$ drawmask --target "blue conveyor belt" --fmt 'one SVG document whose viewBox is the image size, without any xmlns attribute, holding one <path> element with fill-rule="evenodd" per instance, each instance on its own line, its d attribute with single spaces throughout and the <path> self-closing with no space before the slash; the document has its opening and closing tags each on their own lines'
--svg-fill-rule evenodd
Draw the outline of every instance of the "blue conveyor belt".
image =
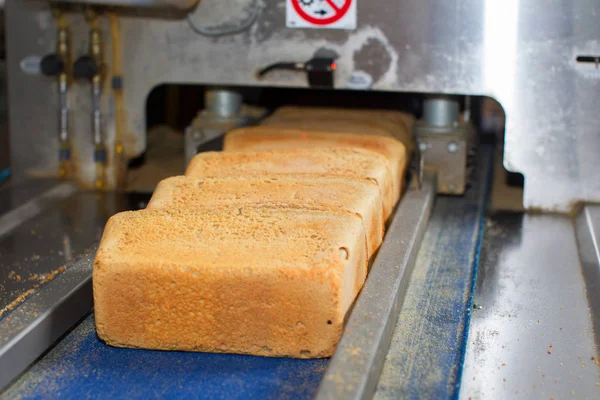
<svg viewBox="0 0 600 400">
<path fill-rule="evenodd" d="M 8 168 L 7 168 L 3 170 L 0 170 L 0 183 L 5 180 L 9 178 L 11 174 L 11 170 Z"/>
<path fill-rule="evenodd" d="M 312 398 L 324 373 L 328 360 L 303 360 L 219 354 L 138 350 L 116 348 L 105 345 L 96 337 L 93 316 L 89 316 L 44 357 L 35 364 L 3 395 L 7 398 L 37 399 L 60 398 L 64 399 L 125 398 L 150 399 L 154 398 L 215 399 L 299 399 Z"/>
</svg>

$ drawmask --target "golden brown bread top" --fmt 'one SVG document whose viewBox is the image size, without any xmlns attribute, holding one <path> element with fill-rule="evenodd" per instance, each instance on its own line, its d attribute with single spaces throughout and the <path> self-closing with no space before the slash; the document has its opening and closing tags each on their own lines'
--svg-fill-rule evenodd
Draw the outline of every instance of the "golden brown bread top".
<svg viewBox="0 0 600 400">
<path fill-rule="evenodd" d="M 354 133 L 338 132 L 328 132 L 324 130 L 307 131 L 302 129 L 284 128 L 274 126 L 256 126 L 236 129 L 227 133 L 224 142 L 224 151 L 268 150 L 289 148 L 293 147 L 300 148 L 330 147 L 359 148 L 373 151 L 382 155 L 393 162 L 406 163 L 406 148 L 403 143 L 391 137 L 380 135 L 366 135 Z"/>
<path fill-rule="evenodd" d="M 394 180 L 388 161 L 384 156 L 368 150 L 352 148 L 329 148 L 299 149 L 294 148 L 290 149 L 239 152 L 207 152 L 196 155 L 191 161 L 184 175 L 191 177 L 234 176 L 238 175 L 291 174 L 297 175 L 308 174 L 321 174 L 369 179 L 379 186 L 383 200 L 384 218 L 388 218 L 395 203 Z"/>
<path fill-rule="evenodd" d="M 186 171 L 186 176 L 199 177 L 266 174 L 323 174 L 364 178 L 379 182 L 380 178 L 390 174 L 387 158 L 370 150 L 351 148 L 287 148 L 279 150 L 212 152 L 206 152 L 196 155 L 191 161 Z"/>
<path fill-rule="evenodd" d="M 276 150 L 292 148 L 306 148 L 313 149 L 317 147 L 358 148 L 376 152 L 384 156 L 388 161 L 393 180 L 394 203 L 399 199 L 407 163 L 406 146 L 396 139 L 388 136 L 366 135 L 351 133 L 340 133 L 320 131 L 308 131 L 297 129 L 288 129 L 275 126 L 256 126 L 252 127 L 241 128 L 228 132 L 225 137 L 224 146 L 224 151 Z"/>
<path fill-rule="evenodd" d="M 352 133 L 366 135 L 375 135 L 391 137 L 396 137 L 395 132 L 398 128 L 395 126 L 391 129 L 385 121 L 382 123 L 340 118 L 312 119 L 304 117 L 283 117 L 273 116 L 265 119 L 261 122 L 260 126 L 267 126 L 291 129 L 301 129 L 305 131 L 322 131 L 344 133 Z"/>
<path fill-rule="evenodd" d="M 414 145 L 412 134 L 415 118 L 410 114 L 392 110 L 344 109 L 340 108 L 284 106 L 279 108 L 262 123 L 268 125 L 278 125 L 284 127 L 293 127 L 289 124 L 302 124 L 294 127 L 303 129 L 323 129 L 339 131 L 336 125 L 343 127 L 343 131 L 365 134 L 380 134 L 373 131 L 377 129 L 384 130 L 387 134 L 397 138 L 407 146 L 408 151 L 412 152 Z M 353 130 L 346 130 L 352 128 L 352 122 L 358 123 Z"/>
<path fill-rule="evenodd" d="M 326 282 L 343 273 L 343 265 L 353 252 L 366 252 L 365 248 L 356 249 L 356 238 L 365 236 L 361 218 L 354 214 L 341 211 L 298 210 L 273 207 L 209 207 L 191 212 L 180 210 L 144 210 L 118 213 L 108 220 L 95 260 L 95 273 L 105 272 L 106 268 L 178 268 L 191 268 L 197 270 L 210 270 L 217 274 L 231 274 L 238 270 L 248 274 L 273 274 L 290 277 L 309 274 L 314 279 Z"/>
<path fill-rule="evenodd" d="M 366 179 L 327 175 L 309 174 L 296 176 L 292 175 L 271 175 L 230 176 L 196 178 L 181 176 L 177 176 L 165 179 L 159 183 L 147 207 L 149 209 L 157 208 L 168 209 L 184 207 L 188 209 L 195 207 L 264 204 L 295 204 L 307 207 L 316 206 L 349 207 L 353 209 L 347 211 L 356 212 L 355 206 L 364 203 L 372 204 L 374 208 L 381 207 L 381 199 L 378 187 L 375 183 Z"/>
<path fill-rule="evenodd" d="M 369 180 L 327 175 L 310 175 L 275 175 L 237 176 L 197 178 L 178 176 L 165 179 L 158 184 L 146 209 L 162 209 L 169 210 L 176 209 L 191 210 L 195 208 L 211 206 L 260 205 L 276 206 L 283 208 L 297 208 L 328 210 L 342 210 L 361 215 L 367 236 L 368 256 L 372 255 L 382 242 L 384 223 L 381 194 L 378 186 Z"/>
</svg>

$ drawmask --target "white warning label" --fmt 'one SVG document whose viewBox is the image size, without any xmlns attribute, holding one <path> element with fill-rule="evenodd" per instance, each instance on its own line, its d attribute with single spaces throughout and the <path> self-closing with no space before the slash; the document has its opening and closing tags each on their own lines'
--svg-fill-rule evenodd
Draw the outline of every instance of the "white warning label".
<svg viewBox="0 0 600 400">
<path fill-rule="evenodd" d="M 357 0 L 286 0 L 286 26 L 290 28 L 314 28 L 337 29 L 355 29 L 357 21 L 357 13 L 356 6 Z"/>
</svg>

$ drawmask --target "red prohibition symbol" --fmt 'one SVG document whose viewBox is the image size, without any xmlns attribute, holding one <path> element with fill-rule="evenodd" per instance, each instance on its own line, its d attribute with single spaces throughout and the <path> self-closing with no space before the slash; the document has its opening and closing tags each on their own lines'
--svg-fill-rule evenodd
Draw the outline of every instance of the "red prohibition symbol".
<svg viewBox="0 0 600 400">
<path fill-rule="evenodd" d="M 339 6 L 332 0 L 324 0 L 329 6 L 333 11 L 333 15 L 325 18 L 317 18 L 310 15 L 304 10 L 302 6 L 303 0 L 290 0 L 295 10 L 300 17 L 301 18 L 310 23 L 317 25 L 328 25 L 336 22 L 340 20 L 348 11 L 350 7 L 353 0 L 344 0 L 343 5 Z M 320 10 L 321 15 L 326 15 L 325 10 Z M 305 4 L 306 0 L 304 0 Z"/>
</svg>

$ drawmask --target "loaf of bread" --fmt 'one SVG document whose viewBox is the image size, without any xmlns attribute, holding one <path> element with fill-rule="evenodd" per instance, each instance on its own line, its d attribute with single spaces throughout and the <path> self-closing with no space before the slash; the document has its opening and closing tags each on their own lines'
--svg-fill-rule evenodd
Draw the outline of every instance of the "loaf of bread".
<svg viewBox="0 0 600 400">
<path fill-rule="evenodd" d="M 404 143 L 409 151 L 413 150 L 414 144 L 412 133 L 415 119 L 411 114 L 390 110 L 347 109 L 324 107 L 308 107 L 286 106 L 279 108 L 268 118 L 263 121 L 262 125 L 271 125 L 290 128 L 326 130 L 331 130 L 335 132 L 350 132 L 364 134 L 376 134 L 373 129 L 382 130 Z"/>
<path fill-rule="evenodd" d="M 275 207 L 315 209 L 326 210 L 342 210 L 357 214 L 362 218 L 367 236 L 368 257 L 374 254 L 382 242 L 384 226 L 381 197 L 378 186 L 372 181 L 341 176 L 319 175 L 268 175 L 246 176 L 236 176 L 205 178 L 193 178 L 181 176 L 173 177 L 161 181 L 156 188 L 147 208 L 170 210 L 180 209 L 189 210 L 200 207 L 252 205 L 267 205 Z"/>
<path fill-rule="evenodd" d="M 191 177 L 237 176 L 242 175 L 285 174 L 301 175 L 306 174 L 320 174 L 350 177 L 362 179 L 369 179 L 378 185 L 382 196 L 384 219 L 388 218 L 395 204 L 398 194 L 394 192 L 393 177 L 388 160 L 383 156 L 370 150 L 345 148 L 319 148 L 311 149 L 292 149 L 234 152 L 207 152 L 196 155 L 191 161 L 184 175 Z"/>
<path fill-rule="evenodd" d="M 314 358 L 331 356 L 341 335 L 345 316 L 363 284 L 367 273 L 365 234 L 361 218 L 355 214 L 341 211 L 301 210 L 273 207 L 234 206 L 230 207 L 210 207 L 188 211 L 177 208 L 169 211 L 153 209 L 117 214 L 108 221 L 94 262 L 93 281 L 96 326 L 99 337 L 112 346 L 153 349 L 235 353 L 280 357 Z"/>
<path fill-rule="evenodd" d="M 348 119 L 341 119 L 329 118 L 321 120 L 310 119 L 299 117 L 289 117 L 283 118 L 274 116 L 266 119 L 259 126 L 284 128 L 287 129 L 298 129 L 309 132 L 312 131 L 339 133 L 354 133 L 364 135 L 371 135 L 395 137 L 393 129 L 383 126 L 385 122 L 382 124 L 363 121 L 355 121 Z"/>
<path fill-rule="evenodd" d="M 224 146 L 224 151 L 242 151 L 275 150 L 294 148 L 334 147 L 343 148 L 360 148 L 376 152 L 384 156 L 388 160 L 393 179 L 394 204 L 399 198 L 402 190 L 407 163 L 406 148 L 402 143 L 392 137 L 375 135 L 365 135 L 350 133 L 335 133 L 323 131 L 307 131 L 299 129 L 288 129 L 271 126 L 257 126 L 232 130 L 225 135 Z"/>
</svg>

